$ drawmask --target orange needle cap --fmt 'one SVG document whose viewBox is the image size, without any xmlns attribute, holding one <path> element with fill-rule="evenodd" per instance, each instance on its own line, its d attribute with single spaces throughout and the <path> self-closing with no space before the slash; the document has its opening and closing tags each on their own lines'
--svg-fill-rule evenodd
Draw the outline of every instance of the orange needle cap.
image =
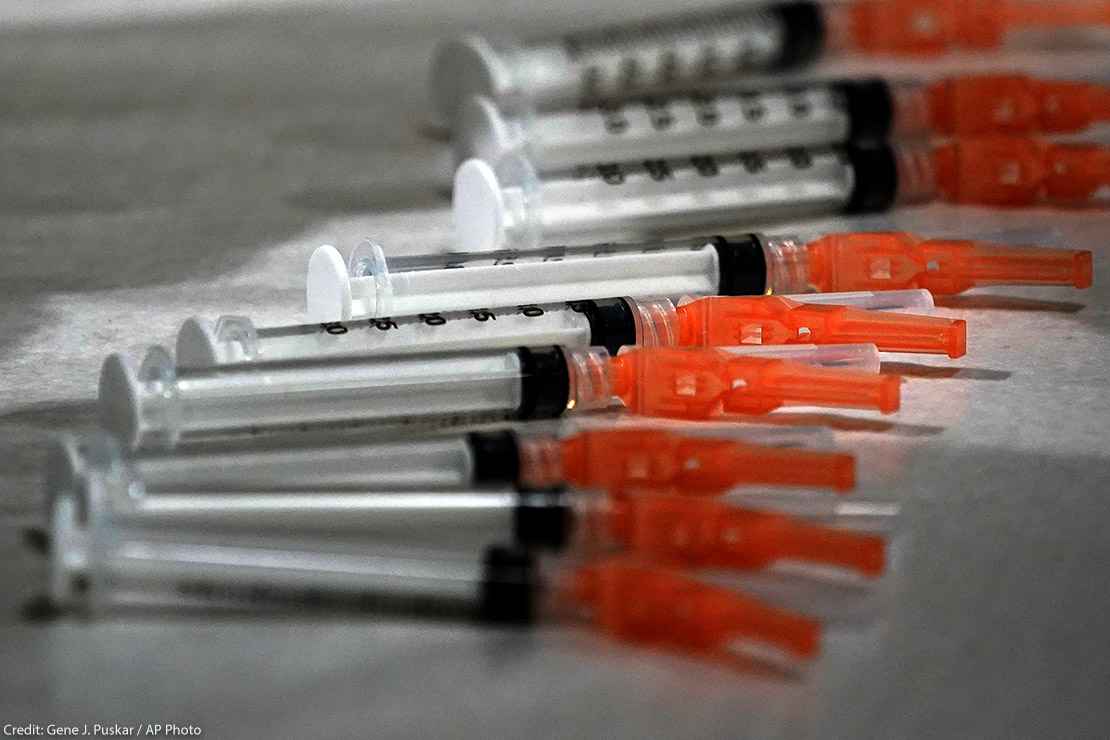
<svg viewBox="0 0 1110 740">
<path fill-rule="evenodd" d="M 990 48 L 999 46 L 1009 29 L 1027 27 L 1057 28 L 1062 26 L 1110 25 L 1110 3 L 1105 0 L 930 0 L 857 0 L 849 9 L 847 25 L 851 44 L 859 50 L 872 53 L 937 54 L 953 48 Z"/>
<path fill-rule="evenodd" d="M 1095 145 L 1057 145 L 1032 139 L 993 137 L 950 142 L 934 149 L 933 160 L 938 187 L 944 200 L 956 203 L 1001 206 L 1031 206 L 1043 201 L 1065 205 L 1081 205 L 1089 201 L 1095 192 L 1110 182 L 1110 149 Z"/>
<path fill-rule="evenodd" d="M 724 414 L 763 414 L 787 404 L 877 409 L 883 413 L 896 412 L 900 403 L 900 377 L 876 375 L 814 367 L 785 360 L 736 355 L 721 349 L 656 348 L 628 348 L 610 362 L 612 389 L 629 410 L 643 415 L 690 419 L 705 419 Z"/>
<path fill-rule="evenodd" d="M 581 568 L 576 574 L 575 595 L 592 607 L 595 622 L 602 631 L 620 640 L 683 650 L 694 653 L 727 656 L 732 642 L 753 641 L 774 646 L 799 659 L 812 659 L 819 651 L 820 625 L 814 620 L 773 607 L 735 591 L 702 583 L 675 571 L 618 557 Z"/>
<path fill-rule="evenodd" d="M 927 92 L 931 128 L 939 134 L 969 136 L 989 134 L 1025 134 L 1045 132 L 1076 132 L 1110 116 L 1110 88 L 1082 82 L 1039 80 L 1023 75 L 969 75 L 945 80 L 929 86 Z"/>
<path fill-rule="evenodd" d="M 800 561 L 841 567 L 874 577 L 884 573 L 887 546 L 883 537 L 806 523 L 786 515 L 741 508 L 716 499 L 646 495 L 622 501 L 622 528 L 614 535 L 625 537 L 628 545 L 639 555 L 693 568 L 762 569 L 778 561 Z"/>
<path fill-rule="evenodd" d="M 967 240 L 924 240 L 910 234 L 898 232 L 830 234 L 807 244 L 809 270 L 814 284 L 823 291 L 880 290 L 924 288 L 938 295 L 958 294 L 978 285 L 1009 284 L 1070 285 L 1078 288 L 1090 287 L 1092 280 L 1092 255 L 1090 251 L 1027 247 L 1014 247 Z"/>
<path fill-rule="evenodd" d="M 676 487 L 686 493 L 717 494 L 742 484 L 762 484 L 833 488 L 840 491 L 849 491 L 855 486 L 855 458 L 849 454 L 759 445 L 732 440 L 675 434 L 660 430 L 624 429 L 601 429 L 581 432 L 562 441 L 562 459 L 564 478 L 579 487 L 619 491 L 640 488 Z"/>
<path fill-rule="evenodd" d="M 683 346 L 730 346 L 734 345 L 872 343 L 881 351 L 902 352 L 941 353 L 953 358 L 962 356 L 966 350 L 966 321 L 943 318 L 872 311 L 837 305 L 808 304 L 777 296 L 739 297 L 718 297 L 700 298 L 677 308 L 679 323 L 679 344 Z"/>
</svg>

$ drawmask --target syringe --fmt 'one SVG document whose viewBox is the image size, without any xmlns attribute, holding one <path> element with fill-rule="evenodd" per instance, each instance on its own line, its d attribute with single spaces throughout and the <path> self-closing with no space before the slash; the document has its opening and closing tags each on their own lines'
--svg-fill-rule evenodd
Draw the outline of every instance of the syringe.
<svg viewBox="0 0 1110 740">
<path fill-rule="evenodd" d="M 738 153 L 579 166 L 571 172 L 540 176 L 526 157 L 515 154 L 502 158 L 495 167 L 479 159 L 466 160 L 456 171 L 452 195 L 457 247 L 467 252 L 507 249 L 535 250 L 542 244 L 606 237 L 644 239 L 720 225 L 764 222 L 838 212 L 854 213 L 885 210 L 897 202 L 909 203 L 930 199 L 935 189 L 929 147 L 922 145 L 852 145 L 839 148 L 795 149 L 769 152 L 747 151 Z"/>
<path fill-rule="evenodd" d="M 1091 203 L 1110 182 L 1110 148 L 1081 144 L 1052 144 L 1032 139 L 998 137 L 952 141 L 943 144 L 849 145 L 840 149 L 807 149 L 584 165 L 571 172 L 540 176 L 524 156 L 508 154 L 495 167 L 479 159 L 466 160 L 456 171 L 452 201 L 458 247 L 467 252 L 513 249 L 532 250 L 543 244 L 598 238 L 652 238 L 701 228 L 836 212 L 882 211 L 897 203 L 919 203 L 938 197 L 946 202 L 1003 206 L 1029 206 L 1041 203 L 1075 205 Z"/>
<path fill-rule="evenodd" d="M 777 71 L 807 64 L 822 54 L 826 28 L 821 8 L 814 2 L 796 2 L 758 7 L 750 7 L 706 16 L 677 19 L 638 27 L 614 28 L 521 46 L 507 40 L 499 42 L 471 35 L 443 42 L 433 54 L 429 83 L 432 106 L 441 123 L 451 126 L 462 102 L 473 94 L 485 95 L 499 104 L 522 99 L 544 107 L 574 107 L 585 103 L 690 86 L 706 80 Z"/>
<path fill-rule="evenodd" d="M 946 353 L 954 357 L 963 354 L 963 322 L 931 317 L 869 311 L 831 303 L 800 303 L 780 296 L 691 298 L 677 307 L 669 299 L 613 299 L 463 312 L 441 313 L 353 322 L 256 329 L 246 316 L 220 320 L 214 325 L 198 317 L 185 321 L 177 337 L 177 367 L 194 368 L 248 361 L 295 359 L 529 345 L 557 342 L 565 346 L 602 346 L 614 354 L 623 346 L 723 346 L 738 354 L 755 354 L 826 366 L 878 372 L 878 351 Z"/>
<path fill-rule="evenodd" d="M 779 150 L 792 147 L 814 147 L 895 137 L 1014 135 L 1079 131 L 1101 120 L 1110 119 L 1110 88 L 1085 82 L 1041 80 L 1021 75 L 967 75 L 929 83 L 869 79 L 817 82 L 785 89 L 707 91 L 691 95 L 604 104 L 595 108 L 551 111 L 503 111 L 490 99 L 479 96 L 465 100 L 452 135 L 456 163 L 476 157 L 494 165 L 509 153 L 525 151 L 538 172 L 551 172 L 589 162 L 626 162 L 731 153 L 740 150 Z"/>
<path fill-rule="evenodd" d="M 615 354 L 623 345 L 682 346 L 694 341 L 694 332 L 682 328 L 689 323 L 690 301 L 677 308 L 671 300 L 623 298 L 449 312 L 437 312 L 418 315 L 259 329 L 246 317 L 222 317 L 214 323 L 195 317 L 184 322 L 177 336 L 176 355 L 178 368 L 205 367 L 247 361 L 319 359 L 326 357 L 534 345 L 556 343 L 566 346 L 602 346 Z M 795 337 L 749 332 L 730 341 L 737 352 L 772 356 L 815 364 L 878 371 L 878 354 L 868 339 L 871 325 L 887 328 L 896 323 L 909 327 L 939 326 L 946 320 L 927 317 L 885 315 L 853 309 L 847 312 L 863 323 L 851 336 L 838 331 L 810 333 L 812 341 L 802 344 L 800 331 Z M 752 318 L 764 303 L 774 302 L 782 314 L 785 297 L 730 300 L 732 329 L 742 314 Z M 934 344 L 899 344 L 876 332 L 882 351 L 937 351 L 944 348 Z M 722 346 L 727 330 L 721 325 L 714 337 L 699 339 L 697 345 Z M 852 294 L 821 294 L 825 298 L 868 301 L 872 296 Z M 832 311 L 835 309 L 795 309 L 796 319 L 807 311 Z"/>
<path fill-rule="evenodd" d="M 213 444 L 181 450 L 144 452 L 131 458 L 130 464 L 149 491 L 224 492 L 234 490 L 298 492 L 316 488 L 340 491 L 458 490 L 507 487 L 527 491 L 561 486 L 610 491 L 672 487 L 686 494 L 712 495 L 743 485 L 777 485 L 850 491 L 855 485 L 855 459 L 850 454 L 768 444 L 782 441 L 781 435 L 763 434 L 739 424 L 707 435 L 684 434 L 683 430 L 634 425 L 586 429 L 565 436 L 523 428 L 425 436 L 394 442 L 349 439 L 349 434 L 311 443 L 296 439 L 280 444 L 244 446 Z"/>
<path fill-rule="evenodd" d="M 582 621 L 621 641 L 717 657 L 761 655 L 768 648 L 790 668 L 816 657 L 820 649 L 820 623 L 669 568 L 624 558 L 602 559 L 583 564 L 561 563 L 515 547 L 491 546 L 478 553 L 415 551 L 305 536 L 274 539 L 247 535 L 214 537 L 194 528 L 178 528 L 163 534 L 121 525 L 104 515 L 98 499 L 62 495 L 53 500 L 49 595 L 54 608 L 100 618 L 131 609 L 231 609 L 256 611 L 340 609 L 374 613 L 399 613 L 475 619 L 481 622 L 529 625 L 544 621 Z"/>
<path fill-rule="evenodd" d="M 883 538 L 833 529 L 701 497 L 654 495 L 642 489 L 620 494 L 550 490 L 541 493 L 480 490 L 442 491 L 376 491 L 336 490 L 310 478 L 307 488 L 297 491 L 258 491 L 237 486 L 216 492 L 193 488 L 153 490 L 109 440 L 97 451 L 95 442 L 84 444 L 87 459 L 72 488 L 102 487 L 105 513 L 115 521 L 172 537 L 174 530 L 196 528 L 217 540 L 240 533 L 263 537 L 288 535 L 329 536 L 338 541 L 396 545 L 401 548 L 479 552 L 490 544 L 510 542 L 527 548 L 573 554 L 580 560 L 621 551 L 689 567 L 721 567 L 747 570 L 760 569 L 785 558 L 839 566 L 870 576 L 880 575 L 886 563 Z"/>
<path fill-rule="evenodd" d="M 538 318 L 545 305 L 626 296 L 641 298 L 661 295 L 676 298 L 704 295 L 740 295 L 812 293 L 805 277 L 805 243 L 793 236 L 772 237 L 756 234 L 745 234 L 730 238 L 715 236 L 637 244 L 605 244 L 577 247 L 549 247 L 527 252 L 510 250 L 387 258 L 379 245 L 367 239 L 355 247 L 346 263 L 337 249 L 327 244 L 316 249 L 310 258 L 306 278 L 306 312 L 311 322 L 320 324 L 353 319 L 424 316 L 423 326 L 439 326 L 445 312 L 468 311 L 489 329 L 491 307 L 515 306 L 527 318 Z M 794 296 L 809 302 L 837 302 L 864 308 L 933 308 L 931 296 L 924 292 L 901 291 L 866 294 Z M 549 328 L 559 336 L 576 336 L 583 327 L 578 322 L 571 329 L 556 323 Z M 228 336 L 240 333 L 233 321 L 225 328 Z M 384 331 L 405 331 L 384 321 Z M 250 343 L 249 331 L 235 341 Z"/>
<path fill-rule="evenodd" d="M 790 2 L 753 7 L 749 4 L 720 12 L 667 19 L 522 44 L 467 36 L 442 43 L 433 57 L 429 82 L 433 108 L 441 123 L 452 126 L 463 102 L 472 95 L 484 95 L 502 107 L 523 101 L 542 110 L 579 107 L 642 96 L 696 90 L 714 82 L 785 69 L 809 63 L 827 53 L 845 50 L 868 53 L 934 53 L 955 48 L 986 48 L 998 46 L 1012 30 L 1110 25 L 1110 4 L 1103 0 L 979 0 L 973 3 L 929 0 L 857 0 L 847 3 Z"/>
<path fill-rule="evenodd" d="M 478 420 L 555 418 L 570 410 L 579 412 L 617 405 L 644 416 L 703 419 L 732 414 L 766 413 L 785 404 L 844 406 L 894 412 L 900 404 L 900 377 L 819 368 L 783 360 L 732 354 L 727 349 L 627 348 L 613 359 L 605 349 L 547 347 L 505 349 L 249 363 L 178 372 L 168 351 L 154 346 L 138 371 L 126 357 L 114 353 L 105 360 L 100 377 L 99 402 L 102 424 L 131 447 L 174 445 L 181 437 L 204 436 L 229 431 L 252 432 L 307 426 L 365 424 L 446 423 Z"/>
<path fill-rule="evenodd" d="M 938 294 L 957 293 L 977 285 L 996 284 L 1073 285 L 1079 289 L 1091 285 L 1092 261 L 1090 251 L 1008 246 L 968 240 L 926 239 L 902 232 L 830 234 L 808 241 L 797 236 L 745 234 L 730 237 L 714 236 L 656 242 L 544 248 L 528 252 L 505 250 L 489 253 L 461 253 L 386 259 L 379 245 L 365 241 L 351 253 L 347 266 L 334 246 L 318 247 L 309 261 L 306 288 L 306 305 L 309 321 L 319 323 L 459 311 L 479 311 L 494 306 L 518 306 L 520 311 L 535 314 L 534 306 L 563 301 L 597 300 L 614 297 L 798 294 L 807 302 L 823 301 L 821 291 L 882 291 L 873 298 L 880 303 L 860 304 L 867 296 L 852 297 L 852 305 L 879 308 L 893 295 L 899 307 L 928 309 L 931 299 L 923 295 L 895 294 L 884 291 L 926 288 Z"/>
<path fill-rule="evenodd" d="M 102 616 L 124 607 L 241 608 L 337 606 L 360 609 L 405 609 L 520 623 L 553 616 L 583 616 L 616 638 L 718 655 L 737 649 L 736 641 L 781 649 L 792 659 L 806 660 L 818 652 L 818 624 L 640 558 L 540 559 L 523 549 L 492 546 L 479 551 L 383 546 L 372 538 L 340 539 L 291 529 L 283 534 L 225 529 L 216 532 L 204 525 L 145 523 L 121 502 L 131 498 L 131 482 L 123 465 L 93 465 L 72 485 L 50 491 L 50 558 L 49 595 L 54 607 Z M 700 537 L 686 553 L 699 565 L 727 559 L 742 568 L 760 567 L 783 554 L 773 542 L 803 541 L 812 534 L 828 533 L 836 542 L 820 539 L 786 556 L 829 560 L 833 552 L 855 553 L 845 564 L 871 575 L 882 569 L 882 542 L 876 538 L 801 525 L 803 530 L 762 526 L 767 520 L 714 520 L 716 545 Z M 674 550 L 675 537 L 662 534 L 662 543 L 645 536 L 643 543 L 671 563 L 684 555 Z M 743 559 L 737 535 L 754 524 L 758 538 Z M 615 535 L 651 522 L 650 511 L 633 518 L 624 517 L 624 529 L 607 527 Z M 713 516 L 720 517 L 724 510 L 714 507 Z M 656 516 L 670 516 L 664 507 Z"/>
</svg>

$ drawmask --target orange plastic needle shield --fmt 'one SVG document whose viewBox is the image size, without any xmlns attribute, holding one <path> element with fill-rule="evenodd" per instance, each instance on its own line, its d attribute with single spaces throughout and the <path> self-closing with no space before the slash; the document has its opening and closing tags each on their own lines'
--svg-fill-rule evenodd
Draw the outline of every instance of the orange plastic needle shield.
<svg viewBox="0 0 1110 740">
<path fill-rule="evenodd" d="M 819 651 L 820 627 L 816 621 L 776 608 L 731 590 L 702 583 L 677 572 L 624 559 L 612 559 L 578 569 L 572 585 L 572 595 L 578 603 L 590 606 L 595 623 L 604 632 L 620 640 L 724 657 L 732 656 L 730 649 L 738 642 L 754 642 L 775 646 L 797 659 L 811 659 Z"/>
<path fill-rule="evenodd" d="M 845 306 L 808 304 L 777 296 L 752 297 L 707 297 L 687 303 L 677 309 L 679 324 L 679 344 L 683 346 L 712 346 L 802 344 L 873 343 L 882 351 L 933 353 L 946 354 L 953 358 L 962 356 L 966 350 L 966 322 L 960 320 L 863 310 Z"/>
<path fill-rule="evenodd" d="M 927 89 L 931 130 L 941 134 L 968 136 L 990 134 L 1026 134 L 1044 132 L 1074 132 L 1082 130 L 1101 120 L 1110 119 L 1110 87 L 1078 82 L 1036 80 L 1022 75 L 977 75 L 950 79 L 936 83 Z"/>
<path fill-rule="evenodd" d="M 855 458 L 848 454 L 763 446 L 731 440 L 679 435 L 659 430 L 606 429 L 583 432 L 562 441 L 562 464 L 565 481 L 581 487 L 620 491 L 632 489 L 674 487 L 691 494 L 717 494 L 742 484 L 764 484 L 831 488 L 847 492 L 855 486 Z"/>
<path fill-rule="evenodd" d="M 740 508 L 718 500 L 673 496 L 635 496 L 615 503 L 611 520 L 613 535 L 640 556 L 692 568 L 714 568 L 744 570 L 758 570 L 780 561 L 797 561 L 838 567 L 873 577 L 881 575 L 885 569 L 886 547 L 883 537 L 811 524 L 784 515 Z"/>
<path fill-rule="evenodd" d="M 1104 0 L 1056 0 L 1052 3 L 1041 0 L 858 0 L 850 7 L 847 33 L 853 46 L 862 51 L 878 53 L 935 54 L 954 48 L 990 48 L 1000 45 L 1006 32 L 1012 29 L 1032 27 L 1047 28 L 1110 24 L 1110 4 Z"/>
<path fill-rule="evenodd" d="M 720 349 L 634 348 L 625 350 L 611 360 L 610 373 L 613 391 L 632 412 L 650 416 L 690 419 L 705 419 L 726 414 L 763 414 L 788 404 L 876 409 L 886 414 L 897 411 L 900 401 L 900 378 L 820 368 L 784 360 L 735 355 Z"/>
<path fill-rule="evenodd" d="M 1065 205 L 1081 205 L 1091 202 L 1093 195 L 1101 188 L 1110 184 L 1110 149 L 1095 145 L 1067 144 L 1053 144 L 1032 139 L 994 137 L 956 141 L 936 147 L 933 152 L 933 164 L 938 188 L 943 199 L 955 203 L 1000 206 L 1028 206 L 1043 202 Z"/>
<path fill-rule="evenodd" d="M 811 283 L 820 291 L 887 290 L 914 288 L 924 288 L 937 295 L 953 295 L 980 285 L 1005 284 L 1066 285 L 1087 289 L 1092 283 L 1092 255 L 1090 251 L 1008 246 L 965 240 L 924 240 L 910 234 L 898 232 L 830 234 L 806 245 Z"/>
</svg>

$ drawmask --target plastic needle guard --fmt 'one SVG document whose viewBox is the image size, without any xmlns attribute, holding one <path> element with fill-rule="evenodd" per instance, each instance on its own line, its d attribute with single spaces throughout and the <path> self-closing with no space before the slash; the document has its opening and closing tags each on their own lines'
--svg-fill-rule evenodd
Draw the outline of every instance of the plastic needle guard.
<svg viewBox="0 0 1110 740">
<path fill-rule="evenodd" d="M 937 54 L 953 48 L 992 48 L 1000 45 L 1007 31 L 1018 28 L 1033 27 L 1048 28 L 1110 24 L 1110 3 L 1105 0 L 1055 0 L 1049 3 L 1042 0 L 858 0 L 851 6 L 849 20 L 851 40 L 858 50 L 875 53 Z"/>
<path fill-rule="evenodd" d="M 883 537 L 806 523 L 785 515 L 740 508 L 718 500 L 649 495 L 629 498 L 617 503 L 612 521 L 614 536 L 640 556 L 692 568 L 714 568 L 744 570 L 762 569 L 778 561 L 799 561 L 839 567 L 873 577 L 881 575 L 885 569 L 886 545 Z"/>
<path fill-rule="evenodd" d="M 1054 144 L 1033 139 L 993 137 L 956 141 L 938 146 L 933 151 L 933 160 L 938 188 L 943 199 L 955 203 L 1001 206 L 1028 206 L 1043 202 L 1065 205 L 1081 205 L 1089 202 L 1096 191 L 1110 184 L 1110 149 L 1095 145 L 1075 144 Z"/>
<path fill-rule="evenodd" d="M 655 348 L 628 348 L 611 360 L 612 389 L 630 411 L 644 415 L 689 419 L 705 419 L 724 414 L 763 414 L 788 404 L 876 409 L 890 414 L 899 408 L 901 379 L 896 376 L 868 374 L 814 367 L 785 360 L 736 355 L 720 349 Z"/>
<path fill-rule="evenodd" d="M 1070 250 L 1033 247 L 1014 247 L 967 240 L 926 240 L 904 232 L 830 234 L 807 244 L 807 260 L 810 281 L 817 290 L 824 292 L 924 288 L 937 295 L 953 295 L 979 285 L 1004 284 L 1069 285 L 1079 288 L 1089 288 L 1092 282 L 1092 252 L 1083 250 Z"/>
<path fill-rule="evenodd" d="M 814 620 L 772 607 L 735 591 L 703 583 L 666 568 L 645 565 L 634 560 L 618 558 L 579 568 L 575 578 L 573 595 L 579 603 L 591 606 L 595 622 L 602 631 L 622 641 L 668 647 L 695 653 L 728 657 L 731 644 L 742 641 L 751 641 L 775 646 L 797 659 L 811 659 L 819 652 L 820 625 Z"/>
<path fill-rule="evenodd" d="M 765 446 L 731 440 L 673 434 L 662 430 L 606 429 L 581 432 L 562 441 L 563 479 L 579 487 L 619 491 L 633 489 L 675 487 L 690 494 L 719 494 L 744 483 L 832 488 L 847 492 L 855 486 L 855 458 L 849 454 Z"/>
<path fill-rule="evenodd" d="M 945 80 L 931 85 L 927 90 L 931 128 L 934 132 L 947 135 L 971 136 L 989 134 L 1026 134 L 1044 132 L 1078 132 L 1101 120 L 1110 120 L 1110 87 L 1080 82 L 1038 80 L 1022 75 L 974 75 Z"/>
<path fill-rule="evenodd" d="M 779 296 L 752 297 L 707 297 L 684 304 L 677 308 L 680 346 L 711 346 L 805 344 L 873 343 L 880 351 L 938 353 L 954 358 L 964 355 L 966 350 L 966 321 L 942 318 L 862 310 L 846 306 L 802 303 Z"/>
</svg>

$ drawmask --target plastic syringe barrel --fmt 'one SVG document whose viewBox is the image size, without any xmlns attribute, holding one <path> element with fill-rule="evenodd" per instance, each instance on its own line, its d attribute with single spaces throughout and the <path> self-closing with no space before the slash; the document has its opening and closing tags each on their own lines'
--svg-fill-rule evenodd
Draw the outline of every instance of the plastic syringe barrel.
<svg viewBox="0 0 1110 740">
<path fill-rule="evenodd" d="M 306 298 L 309 321 L 322 323 L 364 318 L 415 315 L 428 312 L 462 311 L 503 306 L 531 306 L 562 301 L 594 300 L 618 296 L 703 295 L 718 292 L 723 248 L 711 237 L 638 244 L 613 244 L 578 247 L 545 248 L 534 253 L 496 252 L 391 258 L 388 263 L 379 245 L 364 241 L 352 254 L 347 265 L 334 247 L 325 245 L 316 250 L 309 262 Z M 752 259 L 761 271 L 748 279 L 761 285 L 765 282 L 763 259 L 753 253 Z M 744 247 L 727 250 L 731 253 Z"/>
<path fill-rule="evenodd" d="M 522 44 L 468 36 L 445 41 L 434 52 L 429 83 L 433 108 L 441 124 L 453 125 L 464 100 L 482 94 L 502 106 L 525 104 L 543 109 L 572 108 L 598 101 L 624 99 L 663 92 L 695 89 L 709 81 L 789 68 L 807 63 L 818 57 L 824 48 L 826 31 L 823 11 L 817 3 L 805 1 L 776 3 L 698 15 L 690 14 L 649 23 L 603 28 L 591 32 Z"/>
<path fill-rule="evenodd" d="M 866 144 L 826 149 L 798 149 L 785 152 L 743 152 L 723 157 L 709 156 L 635 163 L 606 163 L 582 167 L 572 173 L 540 177 L 525 156 L 509 155 L 495 166 L 474 158 L 464 162 L 455 173 L 453 204 L 457 242 L 465 251 L 534 250 L 544 243 L 599 238 L 641 239 L 724 225 L 835 212 L 864 212 L 885 210 L 897 201 L 917 198 L 923 186 L 907 173 L 906 162 L 914 163 L 929 156 L 926 146 Z"/>
<path fill-rule="evenodd" d="M 168 352 L 158 346 L 149 351 L 139 371 L 122 355 L 111 355 L 105 360 L 100 377 L 99 402 L 102 424 L 131 447 L 173 445 L 183 436 L 203 436 L 230 431 L 250 432 L 279 430 L 304 426 L 438 422 L 460 419 L 554 418 L 566 410 L 571 389 L 566 358 L 559 346 L 444 353 L 421 353 L 323 360 L 240 364 L 178 373 Z"/>
<path fill-rule="evenodd" d="M 438 513 L 432 506 L 389 509 L 389 500 L 374 508 L 382 517 L 359 522 L 356 509 L 353 528 L 345 524 L 347 536 L 340 536 L 309 510 L 314 505 L 324 514 L 336 501 L 321 497 L 311 502 L 292 495 L 284 505 L 277 496 L 271 502 L 286 511 L 283 523 L 276 508 L 256 522 L 246 518 L 242 526 L 227 526 L 229 508 L 250 509 L 251 495 L 224 494 L 227 507 L 211 507 L 214 497 L 145 493 L 111 439 L 101 435 L 85 439 L 63 436 L 52 457 L 83 458 L 85 463 L 69 480 L 54 479 L 47 492 L 51 548 L 49 595 L 58 607 L 99 613 L 121 606 L 297 608 L 335 605 L 346 608 L 372 608 L 416 600 L 451 614 L 508 618 L 530 594 L 515 593 L 515 604 L 491 585 L 510 581 L 483 539 L 449 534 L 438 542 L 405 525 L 398 511 L 431 521 Z M 503 526 L 502 502 L 487 495 L 488 501 L 469 500 L 478 514 L 463 512 L 464 496 L 454 503 L 440 496 L 439 503 L 452 509 L 456 524 L 477 534 Z M 401 529 L 388 531 L 390 522 Z"/>
<path fill-rule="evenodd" d="M 542 173 L 570 169 L 584 162 L 612 162 L 722 154 L 739 150 L 752 151 L 837 145 L 850 141 L 885 140 L 895 127 L 895 107 L 890 84 L 880 79 L 821 81 L 788 89 L 721 90 L 711 93 L 608 104 L 592 109 L 514 112 L 500 109 L 492 100 L 479 96 L 465 101 L 452 136 L 456 165 L 472 157 L 494 164 L 511 153 L 527 150 L 536 169 Z M 927 133 L 925 116 L 899 116 L 897 134 L 910 137 Z M 899 100 L 910 95 L 905 83 L 898 86 Z M 908 99 L 902 107 L 916 111 Z"/>
</svg>

